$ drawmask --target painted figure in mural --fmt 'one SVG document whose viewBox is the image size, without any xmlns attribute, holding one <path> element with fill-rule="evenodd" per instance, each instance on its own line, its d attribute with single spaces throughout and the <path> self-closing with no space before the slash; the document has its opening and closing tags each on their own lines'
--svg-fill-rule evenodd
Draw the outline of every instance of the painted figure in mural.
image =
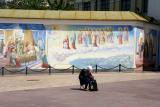
<svg viewBox="0 0 160 107">
<path fill-rule="evenodd" d="M 104 32 L 105 36 L 105 43 L 107 44 L 109 42 L 108 37 L 108 30 L 109 32 L 108 28 L 105 28 Z"/>
<path fill-rule="evenodd" d="M 18 47 L 18 43 L 19 41 L 17 37 L 15 40 L 15 47 L 17 54 L 18 52 L 17 51 Z"/>
<path fill-rule="evenodd" d="M 117 35 L 118 40 L 118 44 L 121 45 L 123 44 L 123 32 L 122 28 L 119 28 L 118 31 L 118 37 Z"/>
<path fill-rule="evenodd" d="M 123 41 L 126 43 L 128 43 L 129 39 L 129 35 L 128 28 L 126 26 L 124 29 L 124 34 Z"/>
<path fill-rule="evenodd" d="M 105 44 L 105 34 L 104 30 L 101 30 L 100 33 L 100 43 L 101 45 Z"/>
<path fill-rule="evenodd" d="M 144 38 L 142 37 L 144 37 L 141 31 L 138 42 L 138 46 L 139 52 L 138 51 L 139 55 L 139 58 L 142 58 L 143 56 L 144 44 Z"/>
<path fill-rule="evenodd" d="M 72 49 L 76 49 L 76 36 L 75 32 L 71 31 L 70 37 L 71 47 Z"/>
<path fill-rule="evenodd" d="M 96 30 L 93 30 L 92 33 L 92 43 L 94 47 L 97 47 L 97 39 Z"/>
<path fill-rule="evenodd" d="M 24 48 L 23 41 L 21 40 L 19 40 L 17 46 L 17 52 L 18 56 L 22 56 L 24 54 L 23 50 L 24 52 Z"/>
<path fill-rule="evenodd" d="M 4 47 L 5 45 L 3 39 L 0 41 L 0 52 L 3 56 Z"/>
<path fill-rule="evenodd" d="M 12 50 L 11 59 L 11 66 L 18 67 L 20 67 L 20 63 L 16 53 L 16 50 L 14 49 Z"/>
<path fill-rule="evenodd" d="M 96 29 L 96 32 L 95 32 L 97 39 L 97 46 L 101 45 L 100 44 L 100 29 Z"/>
<path fill-rule="evenodd" d="M 5 46 L 4 48 L 4 52 L 3 53 L 5 58 L 9 57 L 6 55 L 8 55 L 8 51 L 9 41 L 8 41 Z"/>
<path fill-rule="evenodd" d="M 8 49 L 7 44 L 5 44 L 3 52 L 3 56 L 6 58 L 7 57 L 7 53 Z"/>
<path fill-rule="evenodd" d="M 29 42 L 25 42 L 24 51 L 24 53 L 28 54 L 27 53 L 29 52 L 29 48 L 28 45 L 29 47 Z"/>
<path fill-rule="evenodd" d="M 68 34 L 63 41 L 63 48 L 66 49 L 70 49 L 69 42 Z"/>
<path fill-rule="evenodd" d="M 8 47 L 7 58 L 8 56 L 10 60 L 10 64 L 13 64 L 12 56 L 15 54 L 12 55 L 12 51 L 14 50 L 15 52 L 16 46 L 15 48 L 15 44 L 12 40 L 10 41 L 9 42 Z"/>
<path fill-rule="evenodd" d="M 48 68 L 49 66 L 46 53 L 45 54 L 45 50 L 43 50 L 42 59 L 42 68 Z"/>
<path fill-rule="evenodd" d="M 43 51 L 43 43 L 41 39 L 39 39 L 37 43 L 37 46 L 39 51 L 37 52 L 38 56 L 38 59 L 41 59 Z"/>
<path fill-rule="evenodd" d="M 108 31 L 107 36 L 108 43 L 113 43 L 114 42 L 113 39 L 113 34 L 111 26 L 110 29 L 109 27 L 107 33 Z"/>
<path fill-rule="evenodd" d="M 83 31 L 82 40 L 82 42 L 84 47 L 88 47 L 88 38 L 87 31 Z"/>
<path fill-rule="evenodd" d="M 10 58 L 11 66 L 16 66 L 16 50 L 14 49 L 12 49 L 11 57 Z"/>
<path fill-rule="evenodd" d="M 92 43 L 92 32 L 89 28 L 88 31 L 88 33 L 89 45 L 93 44 Z"/>
<path fill-rule="evenodd" d="M 36 53 L 34 45 L 34 42 L 28 45 L 29 50 L 28 54 L 33 56 L 33 55 L 37 54 Z"/>
<path fill-rule="evenodd" d="M 83 34 L 81 30 L 78 32 L 78 44 L 82 44 L 82 34 Z"/>
</svg>

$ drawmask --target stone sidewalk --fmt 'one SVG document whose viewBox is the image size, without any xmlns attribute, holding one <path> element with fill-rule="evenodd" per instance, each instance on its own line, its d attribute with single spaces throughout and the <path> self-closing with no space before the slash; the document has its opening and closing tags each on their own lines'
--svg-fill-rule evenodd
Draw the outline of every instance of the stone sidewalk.
<svg viewBox="0 0 160 107">
<path fill-rule="evenodd" d="M 79 85 L 78 74 L 73 74 L 56 73 L 58 74 L 46 75 L 48 74 L 30 75 L 26 76 L 22 75 L 6 76 L 2 77 L 1 75 L 0 77 L 0 92 L 12 91 L 19 90 L 35 89 L 42 88 L 60 87 L 68 86 Z M 110 83 L 123 81 L 140 80 L 158 79 L 160 79 L 160 73 L 115 73 L 109 72 L 111 73 L 101 73 L 93 74 L 96 79 L 98 83 L 98 84 L 103 83 Z"/>
</svg>

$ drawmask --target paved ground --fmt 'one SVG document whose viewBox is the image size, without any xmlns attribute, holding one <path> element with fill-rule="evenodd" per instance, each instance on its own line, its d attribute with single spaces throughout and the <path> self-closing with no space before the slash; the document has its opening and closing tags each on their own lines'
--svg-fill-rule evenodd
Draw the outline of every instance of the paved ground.
<svg viewBox="0 0 160 107">
<path fill-rule="evenodd" d="M 24 76 L 20 75 L 0 77 L 0 107 L 84 107 L 140 107 L 160 107 L 160 73 L 99 73 L 94 75 L 98 83 L 99 88 L 99 92 L 92 92 L 79 90 L 79 82 L 77 78 L 79 74 L 70 75 L 72 74 L 67 74 L 45 75 L 36 75 Z"/>
<path fill-rule="evenodd" d="M 16 91 L 6 92 L 0 93 L 0 107 L 159 107 L 160 105 L 160 79 L 156 79 L 154 80 L 143 80 L 125 81 L 121 82 L 107 83 L 99 84 L 99 91 L 97 92 L 92 92 L 79 90 L 78 86 L 71 86 L 54 88 L 38 89 L 33 89 L 20 91 Z"/>
<path fill-rule="evenodd" d="M 7 76 L 1 77 L 0 75 L 0 92 L 10 91 L 21 90 L 32 89 L 43 88 L 58 87 L 71 86 L 75 85 L 79 85 L 78 76 L 78 74 L 74 74 L 74 75 L 67 73 L 69 74 L 56 74 L 48 75 L 44 74 L 40 75 L 33 74 L 28 76 L 22 75 L 17 75 Z M 160 77 L 160 73 L 114 73 L 110 72 L 112 73 L 103 73 L 93 74 L 97 80 L 98 83 L 109 83 L 123 81 L 138 80 L 155 79 L 159 79 Z"/>
</svg>

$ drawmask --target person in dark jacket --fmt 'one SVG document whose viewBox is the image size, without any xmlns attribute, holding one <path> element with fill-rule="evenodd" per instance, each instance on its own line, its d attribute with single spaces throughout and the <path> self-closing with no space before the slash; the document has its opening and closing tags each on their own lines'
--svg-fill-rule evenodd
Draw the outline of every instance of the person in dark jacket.
<svg viewBox="0 0 160 107">
<path fill-rule="evenodd" d="M 79 75 L 80 87 L 81 88 L 85 83 L 85 69 L 82 69 Z"/>
<path fill-rule="evenodd" d="M 89 69 L 82 69 L 79 75 L 80 85 L 81 87 L 80 88 L 84 85 L 85 85 L 84 89 L 87 89 L 88 86 L 90 81 L 94 79 L 94 78 L 91 73 Z"/>
</svg>

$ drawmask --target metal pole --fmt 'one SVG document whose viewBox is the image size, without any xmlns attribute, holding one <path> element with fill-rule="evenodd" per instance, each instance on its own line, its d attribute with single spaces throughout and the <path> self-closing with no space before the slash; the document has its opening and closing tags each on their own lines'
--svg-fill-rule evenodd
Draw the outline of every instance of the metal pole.
<svg viewBox="0 0 160 107">
<path fill-rule="evenodd" d="M 121 64 L 119 64 L 119 72 L 121 72 Z"/>
<path fill-rule="evenodd" d="M 4 76 L 4 67 L 2 67 L 2 76 Z"/>
<path fill-rule="evenodd" d="M 97 73 L 97 71 L 98 65 L 96 63 L 96 69 L 95 73 Z"/>
<path fill-rule="evenodd" d="M 26 75 L 28 75 L 28 67 L 26 65 Z"/>
<path fill-rule="evenodd" d="M 51 66 L 49 64 L 49 75 L 51 75 Z"/>
<path fill-rule="evenodd" d="M 72 67 L 72 74 L 74 74 L 74 64 Z"/>
</svg>

